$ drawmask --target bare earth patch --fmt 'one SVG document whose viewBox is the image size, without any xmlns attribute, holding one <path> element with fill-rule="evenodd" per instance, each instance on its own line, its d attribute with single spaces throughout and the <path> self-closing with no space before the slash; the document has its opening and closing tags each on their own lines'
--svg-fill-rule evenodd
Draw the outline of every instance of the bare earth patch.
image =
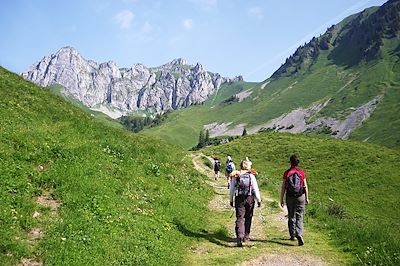
<svg viewBox="0 0 400 266">
<path fill-rule="evenodd" d="M 237 99 L 238 97 L 239 102 L 241 102 L 251 95 L 253 91 L 250 90 L 252 89 L 247 89 L 249 90 L 246 90 L 236 94 Z"/>
<path fill-rule="evenodd" d="M 39 239 L 43 237 L 44 235 L 44 231 L 43 233 L 42 229 L 38 228 L 34 228 L 29 232 L 28 236 L 31 241 L 34 241 Z"/>
<path fill-rule="evenodd" d="M 294 255 L 284 254 L 267 254 L 269 255 L 264 255 L 258 258 L 251 261 L 243 263 L 239 265 L 246 266 L 300 266 L 307 265 L 311 266 L 315 266 L 326 265 L 323 261 L 307 256 L 303 255 L 299 255 L 293 254 Z"/>
<path fill-rule="evenodd" d="M 271 81 L 266 81 L 266 82 L 262 84 L 261 89 L 264 89 L 270 82 Z"/>
<path fill-rule="evenodd" d="M 222 135 L 227 135 L 231 136 L 240 135 L 242 134 L 244 129 L 247 124 L 242 123 L 237 125 L 232 128 L 229 128 L 229 125 L 233 123 L 231 122 L 227 123 L 223 123 L 221 124 L 213 123 L 205 125 L 204 124 L 204 128 L 210 132 L 210 137 L 214 137 Z"/>
<path fill-rule="evenodd" d="M 47 191 L 42 195 L 36 198 L 36 203 L 42 206 L 49 208 L 51 212 L 50 213 L 52 219 L 56 219 L 58 216 L 58 209 L 61 203 L 53 198 L 50 191 Z M 28 234 L 28 238 L 26 242 L 32 249 L 40 239 L 44 237 L 45 233 L 43 229 L 38 227 L 36 228 L 32 228 Z M 37 258 L 23 258 L 20 263 L 19 263 L 14 266 L 42 266 L 43 262 Z M 37 211 L 33 211 L 32 217 L 36 219 L 40 218 L 43 215 Z M 40 167 L 39 170 L 44 170 L 44 168 Z"/>
<path fill-rule="evenodd" d="M 39 205 L 50 208 L 52 216 L 54 217 L 57 216 L 57 212 L 59 207 L 61 203 L 53 198 L 51 195 L 51 192 L 47 192 L 37 198 L 36 201 Z"/>
<path fill-rule="evenodd" d="M 37 259 L 33 259 L 26 258 L 22 259 L 20 263 L 15 266 L 42 266 L 43 264 L 43 262 Z"/>
</svg>

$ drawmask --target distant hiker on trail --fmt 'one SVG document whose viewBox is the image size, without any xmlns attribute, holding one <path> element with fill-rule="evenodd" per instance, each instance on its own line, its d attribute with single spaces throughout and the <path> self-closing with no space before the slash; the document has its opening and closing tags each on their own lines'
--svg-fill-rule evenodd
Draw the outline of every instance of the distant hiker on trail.
<svg viewBox="0 0 400 266">
<path fill-rule="evenodd" d="M 218 158 L 214 158 L 214 168 L 215 180 L 217 180 L 219 178 L 219 174 L 221 169 L 221 163 L 219 159 Z"/>
<path fill-rule="evenodd" d="M 234 163 L 231 157 L 232 156 L 228 156 L 226 162 L 225 175 L 227 179 L 228 185 L 228 190 L 230 187 L 230 174 L 234 171 L 236 170 L 235 164 Z"/>
<path fill-rule="evenodd" d="M 298 168 L 299 160 L 294 153 L 290 158 L 291 167 L 283 173 L 283 179 L 280 196 L 280 204 L 283 209 L 284 205 L 284 196 L 286 192 L 286 203 L 288 211 L 288 225 L 290 240 L 294 240 L 297 239 L 299 246 L 304 245 L 303 232 L 303 221 L 305 205 L 309 203 L 308 194 L 308 190 L 305 173 L 302 169 Z"/>
<path fill-rule="evenodd" d="M 255 201 L 256 199 L 259 208 L 261 205 L 261 197 L 257 181 L 255 176 L 256 172 L 254 169 L 251 169 L 251 163 L 246 156 L 247 160 L 243 160 L 240 165 L 240 170 L 234 171 L 230 174 L 231 179 L 230 186 L 230 203 L 231 207 L 235 207 L 236 217 L 235 229 L 237 240 L 237 247 L 243 247 L 243 242 L 250 241 L 250 233 Z"/>
</svg>

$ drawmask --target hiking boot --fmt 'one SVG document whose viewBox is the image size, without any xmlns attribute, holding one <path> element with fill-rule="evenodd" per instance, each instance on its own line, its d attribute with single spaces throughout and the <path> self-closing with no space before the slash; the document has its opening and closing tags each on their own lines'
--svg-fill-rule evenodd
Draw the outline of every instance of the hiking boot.
<svg viewBox="0 0 400 266">
<path fill-rule="evenodd" d="M 246 242 L 251 241 L 250 237 L 247 235 L 246 234 L 243 240 L 243 242 Z"/>
<path fill-rule="evenodd" d="M 298 236 L 296 237 L 298 241 L 298 245 L 300 246 L 304 245 L 304 241 L 302 236 Z"/>
<path fill-rule="evenodd" d="M 295 241 L 296 239 L 296 238 L 292 236 L 292 238 L 291 236 L 289 240 L 291 241 Z"/>
<path fill-rule="evenodd" d="M 237 247 L 243 247 L 243 243 L 241 242 L 243 242 L 241 238 L 238 238 L 237 241 Z"/>
</svg>

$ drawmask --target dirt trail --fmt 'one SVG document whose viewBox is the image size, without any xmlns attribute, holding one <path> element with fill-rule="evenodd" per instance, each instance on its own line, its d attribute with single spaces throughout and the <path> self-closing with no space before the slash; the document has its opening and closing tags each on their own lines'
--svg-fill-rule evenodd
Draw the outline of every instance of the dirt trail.
<svg viewBox="0 0 400 266">
<path fill-rule="evenodd" d="M 33 211 L 32 217 L 41 221 L 44 222 L 45 219 L 56 220 L 58 217 L 58 210 L 61 203 L 54 199 L 52 195 L 52 191 L 44 191 L 40 196 L 36 198 L 36 202 L 38 206 L 41 206 L 50 209 L 50 217 L 47 217 L 38 211 Z M 37 245 L 39 240 L 44 237 L 45 233 L 44 229 L 40 228 L 41 227 L 32 228 L 28 235 L 26 242 L 30 249 L 35 249 Z M 14 266 L 43 266 L 43 261 L 39 258 L 22 258 L 20 262 Z"/>
<path fill-rule="evenodd" d="M 238 263 L 238 265 L 316 265 L 327 265 L 323 260 L 309 256 L 298 251 L 291 252 L 290 248 L 284 246 L 292 246 L 296 250 L 297 241 L 278 241 L 273 237 L 268 235 L 268 232 L 273 231 L 283 236 L 287 233 L 287 213 L 286 209 L 275 208 L 272 212 L 272 205 L 277 205 L 277 202 L 261 191 L 262 199 L 262 208 L 256 208 L 254 213 L 251 234 L 252 241 L 244 243 L 244 249 L 250 248 L 253 255 L 250 259 L 242 263 Z M 206 265 L 212 261 L 216 261 L 218 255 L 222 258 L 227 258 L 227 256 L 235 256 L 241 249 L 236 247 L 234 228 L 235 217 L 233 208 L 229 207 L 229 199 L 228 195 L 227 182 L 224 176 L 220 177 L 219 180 L 214 180 L 213 172 L 211 168 L 204 164 L 202 160 L 205 156 L 201 154 L 192 154 L 192 160 L 195 169 L 208 177 L 207 183 L 214 189 L 215 195 L 209 203 L 209 209 L 215 212 L 230 212 L 231 216 L 227 222 L 232 225 L 228 227 L 229 234 L 232 238 L 229 242 L 223 245 L 218 245 L 208 242 L 201 242 L 193 251 L 192 259 L 194 259 L 193 264 L 200 265 Z M 275 247 L 281 245 L 284 247 L 270 249 L 275 242 Z M 212 158 L 207 157 L 212 164 Z M 210 260 L 203 258 L 209 256 Z M 232 247 L 232 249 L 226 249 L 226 247 Z"/>
</svg>

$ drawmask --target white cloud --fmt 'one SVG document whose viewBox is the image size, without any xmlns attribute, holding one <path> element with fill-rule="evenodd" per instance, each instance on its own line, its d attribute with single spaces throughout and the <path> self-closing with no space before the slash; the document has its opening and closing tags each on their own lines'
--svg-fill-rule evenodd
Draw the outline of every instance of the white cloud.
<svg viewBox="0 0 400 266">
<path fill-rule="evenodd" d="M 134 19 L 134 14 L 129 10 L 123 10 L 114 16 L 115 21 L 119 24 L 121 28 L 125 29 L 129 29 L 131 27 L 133 19 Z"/>
<path fill-rule="evenodd" d="M 263 10 L 261 8 L 257 7 L 253 7 L 248 10 L 248 14 L 252 17 L 257 19 L 258 20 L 262 20 L 264 17 Z"/>
<path fill-rule="evenodd" d="M 193 27 L 193 20 L 191 19 L 184 19 L 182 23 L 184 28 L 188 30 L 192 29 Z"/>
</svg>

